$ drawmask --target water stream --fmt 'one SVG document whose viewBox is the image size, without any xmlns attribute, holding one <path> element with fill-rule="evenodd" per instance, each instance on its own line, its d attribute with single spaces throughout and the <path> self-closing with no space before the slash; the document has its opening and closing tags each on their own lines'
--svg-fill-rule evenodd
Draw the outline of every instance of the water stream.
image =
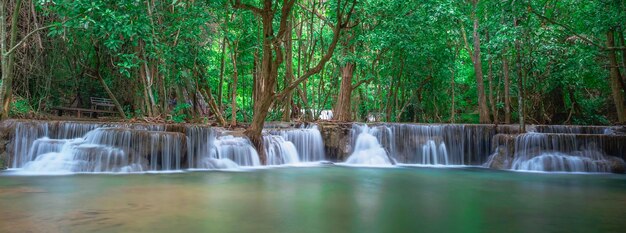
<svg viewBox="0 0 626 233">
<path fill-rule="evenodd" d="M 623 159 L 626 155 L 626 136 L 620 135 L 611 127 L 586 126 L 529 126 L 529 133 L 517 134 L 515 126 L 463 125 L 394 124 L 353 124 L 347 142 L 350 155 L 343 161 L 336 161 L 357 166 L 391 166 L 395 165 L 442 166 L 484 166 L 489 168 L 547 172 L 624 172 L 625 163 Z M 71 173 L 179 171 L 189 169 L 234 169 L 262 166 L 258 153 L 247 138 L 239 132 L 200 125 L 160 125 L 113 123 L 22 121 L 15 121 L 10 160 L 11 168 L 32 174 L 52 173 L 57 174 Z M 263 150 L 267 157 L 267 165 L 276 166 L 315 163 L 326 160 L 324 139 L 318 126 L 314 124 L 305 124 L 295 127 L 265 128 Z"/>
<path fill-rule="evenodd" d="M 12 144 L 13 148 L 11 168 L 19 170 L 27 174 L 62 174 L 67 173 L 173 171 L 185 169 L 235 169 L 241 167 L 257 167 L 261 166 L 257 152 L 247 138 L 235 135 L 231 132 L 222 129 L 196 125 L 191 125 L 182 127 L 174 126 L 133 124 L 115 123 L 63 122 L 26 122 L 16 121 Z M 268 129 L 265 136 L 265 151 L 268 156 L 268 165 L 298 164 L 302 162 L 318 162 L 324 159 L 324 151 L 322 139 L 317 126 L 310 125 L 299 128 L 283 129 L 279 131 Z"/>
</svg>

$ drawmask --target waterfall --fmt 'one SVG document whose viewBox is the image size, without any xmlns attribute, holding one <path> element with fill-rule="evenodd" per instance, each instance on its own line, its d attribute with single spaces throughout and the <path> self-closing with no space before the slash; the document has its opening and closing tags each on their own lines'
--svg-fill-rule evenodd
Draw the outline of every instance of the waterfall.
<svg viewBox="0 0 626 233">
<path fill-rule="evenodd" d="M 31 160 L 22 167 L 25 172 L 131 172 L 177 170 L 181 170 L 183 157 L 186 147 L 186 137 L 180 133 L 134 129 L 114 127 L 115 128 L 97 128 L 88 132 L 83 138 L 67 139 L 51 139 L 44 137 L 35 141 L 32 146 L 28 155 Z"/>
<path fill-rule="evenodd" d="M 362 125 L 357 130 L 359 133 L 355 142 L 354 151 L 346 161 L 345 164 L 368 165 L 392 165 L 392 161 L 390 160 L 388 155 L 384 148 L 380 144 L 377 138 L 373 135 L 371 131 L 376 131 L 371 129 L 366 125 Z"/>
<path fill-rule="evenodd" d="M 213 128 L 195 125 L 191 125 L 186 127 L 185 131 L 188 139 L 188 152 L 187 159 L 189 168 L 196 169 L 232 169 L 241 166 L 260 166 L 258 155 L 248 140 L 240 137 L 226 136 L 217 136 L 222 133 Z"/>
<path fill-rule="evenodd" d="M 352 148 L 356 148 L 355 144 L 363 132 L 367 132 L 376 138 L 381 145 L 389 154 L 389 156 L 400 163 L 407 164 L 430 165 L 478 165 L 484 163 L 486 158 L 491 152 L 491 142 L 492 138 L 495 134 L 495 129 L 483 126 L 467 125 L 426 125 L 404 124 L 387 124 L 383 125 L 373 125 L 371 128 L 366 125 L 354 125 L 352 129 Z"/>
<path fill-rule="evenodd" d="M 75 172 L 133 172 L 178 170 L 187 168 L 192 169 L 228 169 L 243 166 L 261 166 L 257 152 L 246 137 L 229 135 L 238 133 L 200 125 L 190 125 L 184 126 L 117 123 L 68 122 L 56 122 L 34 121 L 29 122 L 15 121 L 15 131 L 12 143 L 12 168 L 19 169 L 25 172 L 52 172 L 56 173 Z M 309 125 L 298 128 L 290 128 L 278 130 L 267 130 L 264 136 L 264 149 L 268 157 L 268 165 L 294 164 L 303 161 L 320 161 L 324 159 L 324 147 L 320 132 L 316 125 Z"/>
<path fill-rule="evenodd" d="M 486 167 L 496 169 L 510 169 L 514 154 L 515 140 L 516 136 L 511 134 L 498 134 L 493 137 L 492 142 L 492 148 L 494 148 L 494 153 L 491 155 L 489 157 L 484 165 Z"/>
<path fill-rule="evenodd" d="M 49 128 L 47 123 L 39 124 L 36 122 L 28 123 L 16 122 L 15 131 L 13 139 L 13 151 L 12 162 L 11 164 L 12 168 L 19 168 L 23 167 L 26 163 L 34 159 L 30 151 L 31 147 L 36 140 L 43 137 L 47 137 L 49 134 Z"/>
<path fill-rule="evenodd" d="M 199 168 L 210 168 L 220 161 L 214 161 L 218 159 L 227 164 L 233 165 L 229 162 L 223 160 L 229 160 L 240 166 L 261 166 L 257 152 L 247 138 L 239 137 L 228 135 L 216 138 L 214 144 L 214 151 L 207 157 L 202 158 L 200 162 L 203 165 Z"/>
<path fill-rule="evenodd" d="M 528 132 L 543 133 L 567 134 L 605 134 L 606 130 L 610 129 L 609 127 L 601 126 L 582 126 L 560 125 L 532 125 L 528 127 Z"/>
<path fill-rule="evenodd" d="M 515 140 L 515 158 L 511 166 L 512 170 L 533 171 L 562 172 L 610 172 L 614 170 L 616 166 L 624 167 L 624 161 L 620 158 L 607 155 L 603 150 L 605 144 L 607 139 L 601 135 L 560 134 L 537 133 L 533 132 L 517 136 Z"/>
<path fill-rule="evenodd" d="M 297 149 L 293 143 L 285 140 L 282 136 L 272 135 L 266 135 L 263 140 L 264 144 L 265 151 L 267 158 L 267 165 L 295 164 L 300 162 Z"/>
<path fill-rule="evenodd" d="M 285 140 L 291 142 L 295 147 L 297 151 L 298 159 L 301 162 L 312 162 L 323 161 L 325 158 L 324 145 L 322 137 L 317 125 L 312 124 L 310 125 L 304 125 L 298 128 L 293 129 L 289 129 L 275 130 L 269 129 L 267 130 L 269 134 L 280 136 Z"/>
<path fill-rule="evenodd" d="M 145 161 L 141 160 L 129 162 L 128 156 L 122 150 L 111 147 L 102 146 L 91 144 L 87 144 L 83 139 L 67 139 L 59 151 L 44 153 L 37 156 L 35 160 L 29 162 L 24 166 L 23 171 L 27 173 L 62 173 L 85 172 L 133 172 L 142 171 L 145 165 Z"/>
<path fill-rule="evenodd" d="M 191 125 L 193 126 L 186 126 L 185 131 L 187 136 L 188 146 L 187 150 L 188 154 L 187 159 L 187 163 L 190 168 L 211 169 L 215 167 L 210 164 L 209 159 L 215 154 L 214 150 L 215 150 L 216 137 L 217 133 L 212 128 L 203 126 Z"/>
</svg>

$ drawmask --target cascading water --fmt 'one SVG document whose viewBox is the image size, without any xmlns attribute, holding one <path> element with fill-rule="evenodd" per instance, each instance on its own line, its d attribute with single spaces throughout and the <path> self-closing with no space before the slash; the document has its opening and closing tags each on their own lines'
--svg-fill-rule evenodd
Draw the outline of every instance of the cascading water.
<svg viewBox="0 0 626 233">
<path fill-rule="evenodd" d="M 12 156 L 12 168 L 19 168 L 23 167 L 26 163 L 34 159 L 30 151 L 31 147 L 36 140 L 43 137 L 47 137 L 49 134 L 49 127 L 47 123 L 37 124 L 37 122 L 29 123 L 16 122 L 15 131 L 13 139 L 13 152 L 14 156 Z M 39 145 L 35 148 L 38 149 Z"/>
<path fill-rule="evenodd" d="M 325 158 L 324 145 L 322 137 L 317 125 L 308 125 L 306 126 L 302 126 L 299 128 L 293 129 L 273 130 L 271 129 L 267 130 L 269 134 L 274 135 L 280 136 L 286 141 L 293 143 L 297 151 L 298 160 L 301 162 L 312 162 L 323 161 Z M 270 139 L 270 141 L 274 139 Z"/>
<path fill-rule="evenodd" d="M 295 164 L 300 162 L 297 149 L 293 143 L 285 140 L 282 136 L 272 135 L 266 135 L 263 140 L 264 144 L 265 151 L 267 158 L 267 165 Z"/>
<path fill-rule="evenodd" d="M 532 125 L 528 127 L 528 132 L 543 133 L 566 134 L 604 134 L 609 127 L 601 126 L 582 126 L 560 125 Z"/>
<path fill-rule="evenodd" d="M 358 133 L 355 144 L 353 152 L 350 156 L 346 161 L 345 164 L 369 165 L 373 165 L 377 166 L 384 165 L 392 165 L 392 161 L 384 148 L 380 144 L 378 140 L 374 135 L 377 131 L 377 129 L 372 129 L 365 125 L 357 126 L 357 128 L 353 130 Z"/>
<path fill-rule="evenodd" d="M 44 138 L 36 140 L 30 150 L 29 157 L 34 160 L 26 163 L 22 169 L 26 172 L 134 172 L 168 170 L 181 170 L 181 159 L 185 152 L 186 145 L 185 136 L 180 133 L 119 128 L 98 128 L 87 133 L 83 138 L 69 139 L 52 139 Z"/>
<path fill-rule="evenodd" d="M 183 127 L 158 125 L 114 123 L 66 122 L 26 122 L 16 121 L 12 149 L 12 168 L 19 169 L 25 172 L 133 172 L 179 170 L 184 168 L 199 169 L 216 169 L 235 168 L 241 166 L 262 166 L 256 151 L 247 138 L 224 135 L 230 133 L 204 126 L 192 125 Z M 320 132 L 315 124 L 295 129 L 270 130 L 270 134 L 265 135 L 265 151 L 268 156 L 268 165 L 292 164 L 304 161 L 320 161 L 324 159 L 324 148 Z M 172 130 L 179 132 L 168 132 Z"/>
<path fill-rule="evenodd" d="M 379 124 L 370 127 L 362 125 L 352 125 L 351 140 L 346 148 L 352 155 L 346 160 L 346 164 L 373 165 L 407 164 L 428 165 L 478 165 L 484 163 L 486 167 L 530 171 L 595 172 L 622 172 L 625 166 L 623 159 L 626 154 L 626 138 L 621 127 L 557 126 L 529 126 L 530 133 L 516 134 L 516 126 L 452 125 Z M 229 169 L 241 166 L 255 167 L 261 165 L 256 151 L 248 139 L 233 132 L 201 125 L 158 125 L 115 123 L 20 121 L 8 121 L 14 129 L 11 145 L 7 147 L 11 167 L 26 172 L 127 172 L 160 171 L 187 169 Z M 293 164 L 324 160 L 324 147 L 321 134 L 316 125 L 294 128 L 279 126 L 264 130 L 264 149 L 267 156 L 267 165 Z"/>
<path fill-rule="evenodd" d="M 454 125 L 424 125 L 402 124 L 389 124 L 385 125 L 375 125 L 370 128 L 365 125 L 354 125 L 352 129 L 352 136 L 353 148 L 357 149 L 355 144 L 362 132 L 367 132 L 376 138 L 377 140 L 393 159 L 403 164 L 434 165 L 476 165 L 484 163 L 485 157 L 491 153 L 491 138 L 495 133 L 495 129 L 478 126 Z"/>
<path fill-rule="evenodd" d="M 233 169 L 242 166 L 260 166 L 257 153 L 247 139 L 243 138 L 238 138 L 231 136 L 227 136 L 217 137 L 220 133 L 212 128 L 203 126 L 197 126 L 187 126 L 185 131 L 188 139 L 188 162 L 189 168 L 196 169 Z"/>
<path fill-rule="evenodd" d="M 214 144 L 214 151 L 207 157 L 200 158 L 201 168 L 213 168 L 217 167 L 222 168 L 233 168 L 232 166 L 228 167 L 218 167 L 221 165 L 231 165 L 236 164 L 240 166 L 261 166 L 257 152 L 247 138 L 230 136 L 232 135 L 216 137 Z"/>
<path fill-rule="evenodd" d="M 609 156 L 601 149 L 603 144 L 606 143 L 605 138 L 600 135 L 555 134 L 537 133 L 532 132 L 517 136 L 515 142 L 515 158 L 511 166 L 512 170 L 533 171 L 562 172 L 611 172 L 618 167 L 624 167 L 624 161 L 617 157 Z"/>
</svg>

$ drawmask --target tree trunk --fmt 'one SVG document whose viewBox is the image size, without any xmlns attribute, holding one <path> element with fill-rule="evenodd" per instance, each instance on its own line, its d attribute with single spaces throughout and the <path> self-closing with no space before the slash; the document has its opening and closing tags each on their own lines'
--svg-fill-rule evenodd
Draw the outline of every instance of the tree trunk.
<svg viewBox="0 0 626 233">
<path fill-rule="evenodd" d="M 221 49 L 220 68 L 219 81 L 217 93 L 217 103 L 219 107 L 220 110 L 222 110 L 222 103 L 223 87 L 225 68 L 225 63 L 226 43 L 226 36 L 224 36 L 223 40 L 222 38 Z"/>
<path fill-rule="evenodd" d="M 115 106 L 116 109 L 122 118 L 125 119 L 127 118 L 124 112 L 122 107 L 119 102 L 106 83 L 99 73 L 99 71 L 95 71 L 97 72 L 97 77 L 99 80 L 101 84 L 107 93 L 109 97 L 113 102 Z"/>
<path fill-rule="evenodd" d="M 449 68 L 451 72 L 451 85 L 450 89 L 451 95 L 451 104 L 450 121 L 451 123 L 455 123 L 455 115 L 456 111 L 455 106 L 455 68 Z"/>
<path fill-rule="evenodd" d="M 231 126 L 236 126 L 237 124 L 236 115 L 237 117 L 237 105 L 236 100 L 237 94 L 238 72 L 237 65 L 238 41 L 235 41 L 232 46 L 231 44 L 232 56 L 231 54 L 232 58 L 231 57 L 233 68 L 233 79 L 231 95 Z"/>
<path fill-rule="evenodd" d="M 145 109 L 144 109 L 146 114 L 150 117 L 152 116 L 152 112 L 151 110 L 148 92 L 148 89 L 145 76 L 146 76 L 145 71 L 145 69 L 143 69 L 143 66 L 140 66 L 139 71 L 139 78 L 141 83 L 143 94 L 143 98 Z M 183 96 L 177 95 L 178 97 L 178 102 L 184 102 L 179 99 Z"/>
<path fill-rule="evenodd" d="M 208 100 L 209 108 L 210 106 L 211 110 L 215 115 L 218 121 L 221 126 L 226 126 L 226 122 L 222 115 L 218 105 L 216 104 L 215 100 L 212 95 L 211 89 L 207 86 L 204 90 L 200 90 L 200 94 L 202 94 L 204 98 Z"/>
<path fill-rule="evenodd" d="M 478 96 L 479 114 L 479 119 L 480 123 L 491 123 L 491 121 L 484 88 L 484 84 L 482 67 L 481 54 L 480 44 L 479 27 L 479 23 L 478 18 L 474 12 L 473 27 L 473 44 L 474 48 L 473 61 L 476 78 Z M 477 5 L 478 0 L 474 0 L 474 11 L 476 11 Z"/>
<path fill-rule="evenodd" d="M 292 34 L 293 16 L 289 21 L 285 35 L 284 41 L 285 45 L 285 68 L 284 85 L 287 86 L 291 83 L 294 78 L 293 65 L 292 38 Z M 291 120 L 291 114 L 292 96 L 292 92 L 290 91 L 286 93 L 286 97 L 283 106 L 283 113 L 282 120 L 287 122 Z"/>
<path fill-rule="evenodd" d="M 620 83 L 623 91 L 626 93 L 626 50 L 622 49 L 624 50 L 621 50 L 622 58 L 622 63 L 621 63 L 624 70 L 623 72 L 620 72 L 621 76 Z M 622 47 L 626 47 L 626 43 L 623 32 L 620 27 L 620 30 L 617 31 L 619 40 Z M 626 7 L 626 3 L 624 3 L 625 8 Z"/>
<path fill-rule="evenodd" d="M 509 67 L 507 58 L 503 56 L 502 59 L 504 82 L 504 103 L 505 119 L 505 123 L 510 125 L 511 121 L 511 117 L 510 88 L 510 84 Z"/>
<path fill-rule="evenodd" d="M 617 113 L 619 123 L 626 123 L 626 114 L 624 106 L 624 94 L 620 88 L 620 82 L 621 76 L 617 61 L 616 54 L 615 50 L 609 50 L 608 55 L 610 70 L 611 88 L 614 102 Z M 614 29 L 610 29 L 607 33 L 607 41 L 606 43 L 607 47 L 615 47 L 614 36 Z"/>
<path fill-rule="evenodd" d="M 5 9 L 5 3 L 9 3 L 4 1 L 0 1 L 0 67 L 1 71 L 0 94 L 0 103 L 4 103 L 4 98 L 7 80 L 9 79 L 8 59 L 8 55 L 4 53 L 6 53 L 7 47 L 11 47 L 6 44 L 6 32 Z M 3 105 L 0 111 L 0 120 L 7 118 L 7 111 Z"/>
<path fill-rule="evenodd" d="M 489 94 L 489 103 L 491 107 L 491 112 L 493 116 L 493 122 L 494 124 L 498 124 L 498 112 L 496 106 L 494 87 L 493 72 L 493 63 L 490 55 L 488 58 L 488 72 Z M 486 38 L 488 44 L 489 42 L 489 31 L 486 31 Z M 488 49 L 488 54 L 490 54 L 490 49 Z"/>
<path fill-rule="evenodd" d="M 0 57 L 2 68 L 2 82 L 0 88 L 0 103 L 2 104 L 2 108 L 0 111 L 0 120 L 8 118 L 12 96 L 13 71 L 14 65 L 14 59 L 15 53 L 13 52 L 6 54 L 10 48 L 13 48 L 16 42 L 18 28 L 17 24 L 21 7 L 21 0 L 17 0 L 12 13 L 11 24 L 10 39 L 8 45 L 5 40 L 6 36 L 5 6 L 4 4 L 8 1 L 3 1 L 0 4 L 0 27 L 2 27 L 0 34 L 2 37 L 2 49 Z"/>
<path fill-rule="evenodd" d="M 516 39 L 515 42 L 516 53 L 517 73 L 518 78 L 517 82 L 518 88 L 518 108 L 519 128 L 520 133 L 525 133 L 524 107 L 524 100 L 523 79 L 523 75 L 521 55 L 521 43 L 519 39 Z M 518 20 L 514 18 L 514 24 L 516 28 L 518 25 Z"/>
<path fill-rule="evenodd" d="M 339 93 L 335 107 L 333 118 L 339 121 L 350 121 L 351 119 L 350 115 L 351 103 L 350 99 L 352 91 L 352 80 L 356 64 L 348 62 L 341 67 L 340 66 L 342 80 L 340 86 Z"/>
<path fill-rule="evenodd" d="M 233 2 L 235 8 L 242 8 L 250 10 L 261 18 L 263 30 L 262 43 L 262 49 L 261 72 L 258 78 L 262 80 L 255 80 L 255 85 L 258 87 L 257 92 L 260 96 L 260 101 L 255 102 L 253 119 L 248 129 L 244 132 L 248 137 L 257 150 L 262 164 L 266 164 L 266 155 L 263 146 L 262 130 L 264 125 L 265 119 L 272 105 L 276 99 L 283 100 L 289 92 L 293 90 L 300 84 L 313 75 L 320 72 L 324 66 L 331 58 L 338 41 L 343 25 L 342 20 L 344 17 L 341 11 L 340 1 L 337 6 L 337 23 L 333 30 L 334 35 L 331 43 L 328 49 L 315 67 L 310 69 L 284 89 L 278 94 L 274 93 L 278 74 L 278 67 L 284 62 L 283 52 L 283 48 L 280 42 L 287 30 L 287 24 L 295 1 L 283 1 L 283 4 L 275 7 L 272 0 L 263 0 L 263 8 L 242 4 L 240 0 Z M 274 32 L 273 24 L 275 13 L 280 10 L 280 21 L 277 33 Z M 349 9 L 350 14 L 346 17 L 349 19 L 351 13 L 354 9 L 356 1 L 354 0 L 352 5 Z"/>
</svg>

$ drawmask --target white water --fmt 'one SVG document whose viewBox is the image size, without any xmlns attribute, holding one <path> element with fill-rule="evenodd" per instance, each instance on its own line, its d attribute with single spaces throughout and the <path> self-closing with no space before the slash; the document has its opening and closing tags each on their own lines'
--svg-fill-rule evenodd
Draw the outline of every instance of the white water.
<svg viewBox="0 0 626 233">
<path fill-rule="evenodd" d="M 408 165 L 462 165 L 473 164 L 469 161 L 481 161 L 479 158 L 489 153 L 489 147 L 485 145 L 481 140 L 482 131 L 476 131 L 481 128 L 471 127 L 467 128 L 462 125 L 421 125 L 399 124 L 390 124 L 388 125 L 377 125 L 370 127 L 366 125 L 354 125 L 352 130 L 353 138 L 353 153 L 357 152 L 359 138 L 365 133 L 373 137 L 376 141 L 386 152 L 390 158 L 396 160 L 400 163 Z"/>
<path fill-rule="evenodd" d="M 515 158 L 510 169 L 524 171 L 566 172 L 611 172 L 611 166 L 614 164 L 624 164 L 623 160 L 616 157 L 608 156 L 598 147 L 601 142 L 601 138 L 589 139 L 582 139 L 573 134 L 553 134 L 535 133 L 533 132 L 520 135 L 516 137 Z"/>
<path fill-rule="evenodd" d="M 185 134 L 166 131 L 165 125 L 151 125 L 115 123 L 63 122 L 16 122 L 11 167 L 25 173 L 52 173 L 57 174 L 79 172 L 151 172 L 176 171 L 184 168 L 195 169 L 231 169 L 239 167 L 257 167 L 261 165 L 256 151 L 247 138 L 224 135 L 228 133 L 203 126 L 187 126 L 184 130 Z M 306 127 L 281 130 L 275 135 L 265 135 L 265 151 L 268 156 L 268 165 L 299 164 L 303 162 L 316 162 L 324 159 L 324 148 L 322 138 L 316 125 Z"/>
<path fill-rule="evenodd" d="M 297 149 L 293 143 L 285 140 L 282 136 L 272 135 L 264 136 L 264 145 L 265 151 L 267 158 L 267 165 L 296 164 L 300 162 Z"/>
<path fill-rule="evenodd" d="M 513 165 L 513 170 L 532 171 L 563 172 L 610 172 L 610 166 L 604 162 L 604 159 L 600 157 L 598 158 L 579 156 L 575 156 L 558 152 L 546 152 L 526 160 L 522 160 L 516 161 Z"/>
<path fill-rule="evenodd" d="M 185 151 L 185 136 L 179 133 L 164 132 L 118 128 L 97 128 L 81 138 L 71 139 L 50 139 L 45 137 L 34 141 L 28 156 L 33 159 L 23 166 L 22 170 L 27 173 L 55 173 L 78 172 L 139 172 L 148 171 L 181 170 L 181 164 L 180 159 Z"/>
<path fill-rule="evenodd" d="M 267 130 L 269 134 L 280 136 L 286 141 L 293 143 L 297 151 L 297 155 L 299 162 L 317 162 L 325 160 L 324 143 L 320 132 L 317 125 L 309 125 L 294 129 L 272 130 Z M 289 155 L 290 158 L 294 155 Z"/>
<path fill-rule="evenodd" d="M 350 156 L 345 163 L 348 164 L 358 165 L 375 166 L 379 166 L 392 165 L 392 164 L 386 151 L 380 144 L 378 140 L 375 136 L 371 134 L 370 129 L 367 125 L 363 125 L 359 130 L 360 132 L 356 140 L 355 146 L 353 152 Z"/>
<path fill-rule="evenodd" d="M 208 159 L 227 159 L 232 161 L 240 166 L 260 166 L 261 164 L 259 159 L 258 154 L 250 142 L 247 138 L 237 137 L 228 135 L 216 138 L 214 145 L 214 151 L 209 155 Z M 203 166 L 197 168 L 211 168 L 208 162 L 202 161 Z M 208 158 L 200 158 L 202 159 L 206 159 Z"/>
<path fill-rule="evenodd" d="M 28 173 L 119 172 L 153 172 L 176 171 L 182 169 L 232 169 L 240 167 L 256 167 L 261 166 L 257 153 L 247 138 L 221 135 L 230 134 L 205 126 L 187 126 L 183 133 L 167 132 L 164 125 L 137 125 L 118 123 L 42 122 L 17 122 L 13 139 L 11 162 L 12 168 Z M 387 124 L 369 127 L 365 125 L 353 125 L 351 156 L 346 160 L 346 164 L 377 166 L 387 166 L 397 163 L 419 166 L 444 166 L 475 165 L 493 153 L 486 165 L 490 166 L 499 153 L 508 156 L 497 161 L 508 169 L 528 171 L 587 172 L 609 172 L 614 164 L 625 163 L 620 159 L 609 155 L 602 150 L 610 142 L 612 146 L 609 152 L 619 156 L 620 146 L 592 134 L 606 133 L 610 128 L 594 127 L 535 126 L 534 131 L 565 133 L 527 133 L 515 137 L 515 148 L 508 144 L 491 146 L 491 141 L 498 141 L 494 131 L 487 127 L 479 127 L 468 125 L 433 125 Z M 290 166 L 325 160 L 324 147 L 319 129 L 314 124 L 303 128 L 273 129 L 265 130 L 264 145 L 268 165 L 276 166 L 283 165 Z M 568 133 L 588 134 L 583 137 Z M 501 134 L 513 138 L 510 134 Z"/>
</svg>

